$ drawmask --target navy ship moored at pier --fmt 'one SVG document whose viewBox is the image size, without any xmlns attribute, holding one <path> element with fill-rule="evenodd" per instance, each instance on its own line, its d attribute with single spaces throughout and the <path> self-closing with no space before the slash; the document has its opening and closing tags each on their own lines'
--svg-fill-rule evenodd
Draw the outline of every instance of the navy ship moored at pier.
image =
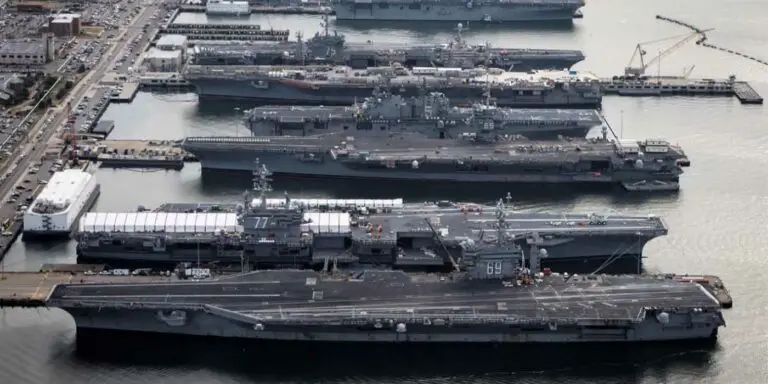
<svg viewBox="0 0 768 384">
<path fill-rule="evenodd" d="M 195 88 L 199 98 L 246 99 L 262 104 L 317 105 L 349 105 L 372 94 L 376 88 L 405 97 L 415 97 L 430 92 L 441 92 L 458 105 L 465 105 L 486 99 L 488 90 L 499 106 L 526 108 L 577 108 L 600 109 L 602 96 L 600 84 L 557 73 L 525 73 L 509 72 L 496 68 L 407 68 L 397 63 L 386 67 L 375 67 L 359 70 L 341 66 L 215 66 L 186 65 L 183 77 Z"/>
<path fill-rule="evenodd" d="M 466 237 L 456 244 L 461 253 L 458 258 L 446 253 L 452 272 L 430 274 L 388 270 L 368 270 L 337 273 L 334 266 L 326 265 L 329 274 L 312 271 L 282 270 L 258 271 L 210 281 L 88 284 L 62 284 L 55 286 L 46 300 L 46 306 L 61 308 L 73 316 L 79 332 L 94 330 L 127 331 L 236 338 L 285 342 L 375 344 L 461 344 L 490 343 L 532 345 L 538 344 L 667 342 L 716 339 L 719 327 L 726 326 L 720 304 L 715 297 L 700 285 L 662 276 L 560 275 L 541 268 L 540 257 L 547 256 L 534 246 L 526 253 L 518 243 L 519 237 L 505 234 L 507 216 L 500 201 L 494 220 L 498 236 L 494 238 Z M 425 248 L 417 258 L 434 258 Z"/>
<path fill-rule="evenodd" d="M 371 41 L 364 43 L 349 43 L 343 34 L 328 32 L 327 17 L 323 24 L 325 30 L 306 40 L 299 34 L 296 41 L 269 42 L 250 44 L 235 43 L 217 44 L 196 44 L 191 63 L 197 65 L 299 65 L 326 64 L 347 65 L 356 69 L 364 69 L 398 62 L 409 68 L 429 66 L 471 68 L 479 65 L 523 72 L 541 69 L 567 69 L 586 58 L 582 52 L 577 50 L 541 49 L 492 47 L 488 43 L 476 45 L 469 44 L 464 40 L 463 32 L 467 30 L 462 24 L 458 24 L 454 40 L 446 44 L 417 45 L 411 44 L 382 44 Z"/>
<path fill-rule="evenodd" d="M 170 263 L 189 262 L 236 264 L 246 263 L 257 268 L 282 267 L 316 267 L 331 264 L 343 267 L 378 265 L 404 270 L 421 269 L 443 270 L 450 267 L 450 258 L 465 258 L 461 243 L 467 239 L 491 239 L 499 236 L 491 207 L 474 204 L 403 204 L 402 200 L 314 200 L 268 199 L 263 195 L 252 202 L 247 196 L 242 206 L 235 211 L 209 207 L 203 211 L 191 204 L 171 204 L 153 212 L 113 213 L 89 213 L 80 222 L 77 247 L 78 261 Z M 506 214 L 503 235 L 515 237 L 524 253 L 538 251 L 543 256 L 542 264 L 556 271 L 582 272 L 605 271 L 639 273 L 642 268 L 642 249 L 649 240 L 667 234 L 667 228 L 660 218 L 653 216 L 606 215 L 556 212 L 516 212 Z M 267 170 L 262 165 L 256 189 L 268 191 Z"/>
<path fill-rule="evenodd" d="M 497 107 L 489 97 L 482 103 L 475 103 L 468 107 L 455 107 L 443 93 L 434 92 L 417 97 L 406 98 L 377 90 L 372 95 L 351 106 L 270 106 L 256 107 L 246 111 L 246 124 L 253 135 L 258 137 L 327 135 L 335 132 L 349 134 L 352 128 L 355 136 L 376 135 L 399 133 L 417 133 L 429 138 L 453 139 L 485 130 L 492 130 L 497 135 L 521 135 L 533 139 L 556 139 L 560 135 L 568 137 L 585 137 L 591 129 L 601 125 L 604 119 L 597 110 L 567 109 L 528 109 Z"/>
</svg>

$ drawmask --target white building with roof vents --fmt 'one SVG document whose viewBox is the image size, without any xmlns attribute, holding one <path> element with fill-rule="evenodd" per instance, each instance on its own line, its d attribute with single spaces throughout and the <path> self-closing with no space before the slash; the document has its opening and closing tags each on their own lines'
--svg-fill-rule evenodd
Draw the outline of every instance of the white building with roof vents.
<svg viewBox="0 0 768 384">
<path fill-rule="evenodd" d="M 93 174 L 77 169 L 70 169 L 54 173 L 45 187 L 25 212 L 23 220 L 23 231 L 25 239 L 37 236 L 68 236 L 76 227 L 77 222 L 81 215 L 92 207 L 100 192 L 100 186 Z"/>
</svg>

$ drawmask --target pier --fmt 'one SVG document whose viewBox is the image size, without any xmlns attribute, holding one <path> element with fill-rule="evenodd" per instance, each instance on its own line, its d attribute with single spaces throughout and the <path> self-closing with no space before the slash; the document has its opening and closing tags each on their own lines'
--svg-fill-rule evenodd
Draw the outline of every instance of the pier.
<svg viewBox="0 0 768 384">
<path fill-rule="evenodd" d="M 139 83 L 142 88 L 161 87 L 180 88 L 191 87 L 191 84 L 178 73 L 158 72 L 149 72 L 141 75 L 139 79 Z"/>
<path fill-rule="evenodd" d="M 110 94 L 110 102 L 121 103 L 128 103 L 132 102 L 139 90 L 139 82 L 129 81 L 124 83 L 115 91 Z"/>
<path fill-rule="evenodd" d="M 753 89 L 751 85 L 746 82 L 735 82 L 733 87 L 735 96 L 737 97 L 742 104 L 763 104 L 763 98 Z"/>
<path fill-rule="evenodd" d="M 79 159 L 98 161 L 102 167 L 153 168 L 162 168 L 176 170 L 182 170 L 185 161 L 192 161 L 196 159 L 174 145 L 175 143 L 168 141 L 115 140 L 104 140 L 97 145 L 85 148 L 78 155 Z"/>
<path fill-rule="evenodd" d="M 284 5 L 251 5 L 251 13 L 260 14 L 274 14 L 297 15 L 333 15 L 334 13 L 331 8 L 317 5 L 300 5 L 296 6 Z M 201 5 L 182 4 L 180 7 L 180 11 L 185 12 L 190 12 L 203 13 L 207 10 L 205 6 Z"/>
<path fill-rule="evenodd" d="M 8 272 L 0 273 L 0 308 L 9 307 L 25 307 L 30 308 L 47 306 L 45 302 L 49 294 L 57 284 L 93 284 L 139 282 L 147 283 L 161 281 L 168 281 L 170 277 L 158 276 L 122 276 L 95 274 L 87 274 L 79 271 L 83 268 L 73 268 L 71 272 L 66 272 L 59 268 L 58 271 L 44 272 Z"/>
<path fill-rule="evenodd" d="M 290 30 L 261 29 L 260 25 L 248 24 L 208 24 L 186 23 L 171 23 L 159 32 L 163 35 L 182 35 L 187 36 L 190 41 L 212 40 L 235 41 L 287 41 L 290 36 Z"/>
</svg>

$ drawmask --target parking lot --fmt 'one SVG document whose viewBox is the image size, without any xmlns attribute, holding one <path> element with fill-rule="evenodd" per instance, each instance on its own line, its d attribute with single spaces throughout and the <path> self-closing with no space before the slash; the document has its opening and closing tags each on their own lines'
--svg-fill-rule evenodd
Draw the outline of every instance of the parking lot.
<svg viewBox="0 0 768 384">
<path fill-rule="evenodd" d="M 47 110 L 34 121 L 21 122 L 18 117 L 12 116 L 4 111 L 0 111 L 0 141 L 9 137 L 5 150 L 12 154 L 2 167 L 0 178 L 0 195 L 3 199 L 0 209 L 0 221 L 4 222 L 3 232 L 12 233 L 21 224 L 17 219 L 31 199 L 32 194 L 46 182 L 51 173 L 64 166 L 64 161 L 57 159 L 63 148 L 63 141 L 55 137 L 50 139 L 55 130 L 60 130 L 70 123 L 81 130 L 96 122 L 98 117 L 97 111 L 107 106 L 106 93 L 112 90 L 108 87 L 99 87 L 98 82 L 113 63 L 99 63 L 99 59 L 109 52 L 109 47 L 116 46 L 109 59 L 119 62 L 119 50 L 128 49 L 126 42 L 137 38 L 143 25 L 151 20 L 152 10 L 143 13 L 135 28 L 125 29 L 125 35 L 117 34 L 110 37 L 107 33 L 99 37 L 78 39 L 79 43 L 72 48 L 74 53 L 84 53 L 84 59 L 81 63 L 93 64 L 92 70 L 71 92 L 69 98 L 72 103 L 71 115 L 64 104 Z M 126 9 L 120 9 L 115 15 L 106 17 L 107 22 L 111 17 L 124 25 L 131 21 L 136 12 Z M 28 131 L 36 127 L 30 142 L 24 140 Z M 10 239 L 3 236 L 0 240 L 0 244 L 7 245 Z M 78 68 L 69 65 L 62 67 L 63 72 Z M 96 3 L 103 6 L 106 2 Z"/>
<path fill-rule="evenodd" d="M 97 123 L 99 119 L 109 105 L 109 96 L 111 92 L 111 87 L 100 87 L 87 92 L 78 104 L 73 107 L 72 113 L 65 123 L 64 129 L 70 130 L 74 127 L 77 132 L 82 133 L 89 132 Z"/>
</svg>

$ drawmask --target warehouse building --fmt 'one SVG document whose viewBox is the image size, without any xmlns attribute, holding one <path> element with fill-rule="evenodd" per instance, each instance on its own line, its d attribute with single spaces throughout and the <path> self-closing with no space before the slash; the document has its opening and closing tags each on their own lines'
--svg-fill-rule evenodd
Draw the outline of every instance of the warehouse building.
<svg viewBox="0 0 768 384">
<path fill-rule="evenodd" d="M 145 55 L 144 63 L 151 72 L 179 72 L 182 66 L 183 60 L 182 50 L 174 50 L 170 51 L 153 48 Z"/>
<path fill-rule="evenodd" d="M 55 42 L 52 34 L 44 34 L 42 39 L 9 40 L 0 42 L 0 64 L 5 65 L 43 65 L 51 61 L 55 58 Z"/>
</svg>

